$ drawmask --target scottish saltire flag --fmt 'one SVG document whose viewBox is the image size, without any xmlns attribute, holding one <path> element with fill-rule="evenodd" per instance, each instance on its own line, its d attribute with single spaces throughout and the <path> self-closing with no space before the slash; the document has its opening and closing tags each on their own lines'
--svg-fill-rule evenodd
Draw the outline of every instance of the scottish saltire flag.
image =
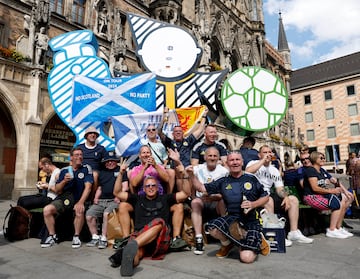
<svg viewBox="0 0 360 279">
<path fill-rule="evenodd" d="M 71 111 L 71 125 L 77 125 L 84 122 L 99 121 L 103 122 L 108 121 L 111 116 L 116 115 L 123 115 L 147 112 L 156 110 L 156 95 L 155 91 L 156 83 L 155 75 L 152 73 L 140 74 L 118 78 L 113 78 L 95 79 L 84 76 L 75 76 L 73 82 L 73 89 Z"/>
<path fill-rule="evenodd" d="M 147 126 L 152 123 L 156 128 L 162 122 L 163 112 L 149 112 L 151 113 L 130 114 L 132 115 L 113 116 L 111 119 L 115 137 L 115 149 L 117 154 L 125 157 L 137 154 L 145 138 Z M 184 108 L 180 108 L 173 110 L 169 110 L 168 121 L 163 126 L 163 132 L 172 138 L 172 131 L 175 126 L 181 126 L 185 134 L 191 133 L 197 126 L 205 110 L 206 106 L 198 106 L 200 107 Z"/>
<path fill-rule="evenodd" d="M 150 112 L 146 113 L 142 113 L 118 116 L 111 117 L 112 124 L 114 132 L 115 140 L 115 149 L 117 154 L 121 156 L 125 157 L 133 155 L 138 154 L 140 148 L 143 144 L 142 142 L 145 138 L 146 132 L 146 128 L 151 124 L 155 125 L 156 128 L 160 124 L 162 120 L 163 114 L 162 112 Z M 168 124 L 163 126 L 166 130 L 171 131 L 175 125 L 180 125 L 175 110 L 170 110 L 169 113 Z M 165 129 L 163 132 L 167 132 Z"/>
</svg>

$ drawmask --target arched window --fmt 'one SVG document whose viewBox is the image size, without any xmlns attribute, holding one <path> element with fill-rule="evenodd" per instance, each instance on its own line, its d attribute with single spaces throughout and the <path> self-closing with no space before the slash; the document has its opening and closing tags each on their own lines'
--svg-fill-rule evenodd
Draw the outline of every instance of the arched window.
<svg viewBox="0 0 360 279">
<path fill-rule="evenodd" d="M 75 0 L 73 1 L 72 10 L 72 21 L 80 24 L 84 24 L 85 10 L 85 6 L 86 0 Z"/>
</svg>

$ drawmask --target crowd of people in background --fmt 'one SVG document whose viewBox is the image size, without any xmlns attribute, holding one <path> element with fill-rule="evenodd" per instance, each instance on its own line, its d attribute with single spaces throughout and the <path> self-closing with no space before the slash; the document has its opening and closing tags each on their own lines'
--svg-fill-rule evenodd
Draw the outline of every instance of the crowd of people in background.
<svg viewBox="0 0 360 279">
<path fill-rule="evenodd" d="M 220 241 L 221 247 L 215 256 L 219 258 L 226 257 L 235 245 L 238 249 L 240 262 L 253 263 L 259 254 L 268 255 L 271 249 L 262 232 L 259 210 L 264 208 L 269 212 L 284 216 L 289 220 L 289 230 L 286 240 L 286 246 L 291 246 L 294 242 L 310 244 L 315 240 L 304 235 L 298 226 L 300 217 L 299 204 L 303 203 L 319 211 L 327 210 L 331 211 L 329 226 L 324 234 L 328 237 L 343 239 L 353 235 L 343 227 L 345 212 L 352 204 L 354 197 L 339 181 L 323 168 L 325 156 L 320 152 L 310 152 L 306 145 L 299 150 L 300 165 L 289 159 L 284 164 L 274 150 L 266 144 L 255 150 L 256 139 L 247 136 L 238 150 L 228 150 L 218 139 L 216 125 L 206 123 L 206 110 L 193 133 L 185 137 L 181 126 L 175 126 L 170 137 L 161 130 L 168 117 L 165 107 L 163 121 L 157 128 L 154 124 L 149 124 L 146 131 L 146 140 L 139 150 L 138 163 L 132 164 L 97 143 L 99 132 L 92 126 L 85 131 L 85 142 L 70 151 L 70 165 L 60 170 L 47 158 L 40 158 L 39 169 L 47 174 L 48 182 L 39 182 L 37 186 L 43 193 L 19 198 L 18 204 L 28 209 L 43 207 L 43 215 L 48 234 L 41 241 L 41 247 L 46 248 L 55 245 L 58 241 L 55 224 L 57 215 L 73 211 L 74 233 L 71 248 L 81 248 L 80 232 L 86 223 L 92 238 L 85 246 L 103 249 L 108 247 L 107 230 L 107 218 L 112 211 L 117 212 L 126 245 L 120 248 L 110 260 L 115 267 L 121 265 L 121 276 L 131 276 L 142 258 L 146 256 L 156 259 L 162 259 L 168 251 L 182 249 L 189 245 L 181 236 L 184 219 L 184 203 L 191 207 L 191 219 L 195 233 L 193 252 L 197 255 L 202 255 L 205 249 L 204 232 Z M 360 181 L 360 161 L 354 153 L 349 155 L 346 173 L 352 177 L 352 188 L 358 188 Z M 203 215 L 209 212 L 213 218 L 204 222 Z M 103 219 L 99 232 L 98 219 Z"/>
</svg>

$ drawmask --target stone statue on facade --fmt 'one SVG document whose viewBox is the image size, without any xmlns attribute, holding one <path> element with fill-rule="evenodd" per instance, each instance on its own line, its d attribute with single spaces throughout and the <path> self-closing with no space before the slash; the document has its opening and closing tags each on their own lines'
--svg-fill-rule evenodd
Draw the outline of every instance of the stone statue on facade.
<svg viewBox="0 0 360 279">
<path fill-rule="evenodd" d="M 98 34 L 103 34 L 103 35 L 107 34 L 108 28 L 109 18 L 106 7 L 104 5 L 99 12 L 98 15 Z"/>
<path fill-rule="evenodd" d="M 128 68 L 126 64 L 125 65 L 125 60 L 123 56 L 120 56 L 118 61 L 115 62 L 114 69 L 117 72 L 128 72 Z"/>
<path fill-rule="evenodd" d="M 232 73 L 232 66 L 231 57 L 231 53 L 227 53 L 225 57 L 225 68 L 227 68 L 230 74 L 231 71 Z"/>
<path fill-rule="evenodd" d="M 41 27 L 40 30 L 40 32 L 36 33 L 35 38 L 35 57 L 34 64 L 37 65 L 44 65 L 45 63 L 44 58 L 45 54 L 48 49 L 48 44 L 49 38 L 45 33 L 45 27 Z"/>
</svg>

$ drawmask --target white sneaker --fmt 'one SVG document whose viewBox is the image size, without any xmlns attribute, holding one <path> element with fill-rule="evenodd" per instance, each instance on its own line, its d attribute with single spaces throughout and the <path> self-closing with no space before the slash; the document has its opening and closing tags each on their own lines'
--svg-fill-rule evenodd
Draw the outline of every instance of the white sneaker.
<svg viewBox="0 0 360 279">
<path fill-rule="evenodd" d="M 295 230 L 297 231 L 290 231 L 288 234 L 287 238 L 292 241 L 295 241 L 299 243 L 303 243 L 308 244 L 313 243 L 314 240 L 303 235 L 300 230 Z"/>
<path fill-rule="evenodd" d="M 354 234 L 346 230 L 345 228 L 341 227 L 339 230 L 341 233 L 349 237 L 355 236 L 354 235 Z"/>
<path fill-rule="evenodd" d="M 327 228 L 326 236 L 332 238 L 344 239 L 350 237 L 344 234 L 340 231 L 337 229 L 332 230 L 328 229 Z"/>
<path fill-rule="evenodd" d="M 288 247 L 292 246 L 292 241 L 285 238 L 285 246 Z"/>
<path fill-rule="evenodd" d="M 72 244 L 72 248 L 75 249 L 80 248 L 81 246 L 81 242 L 78 236 L 73 236 Z"/>
</svg>

